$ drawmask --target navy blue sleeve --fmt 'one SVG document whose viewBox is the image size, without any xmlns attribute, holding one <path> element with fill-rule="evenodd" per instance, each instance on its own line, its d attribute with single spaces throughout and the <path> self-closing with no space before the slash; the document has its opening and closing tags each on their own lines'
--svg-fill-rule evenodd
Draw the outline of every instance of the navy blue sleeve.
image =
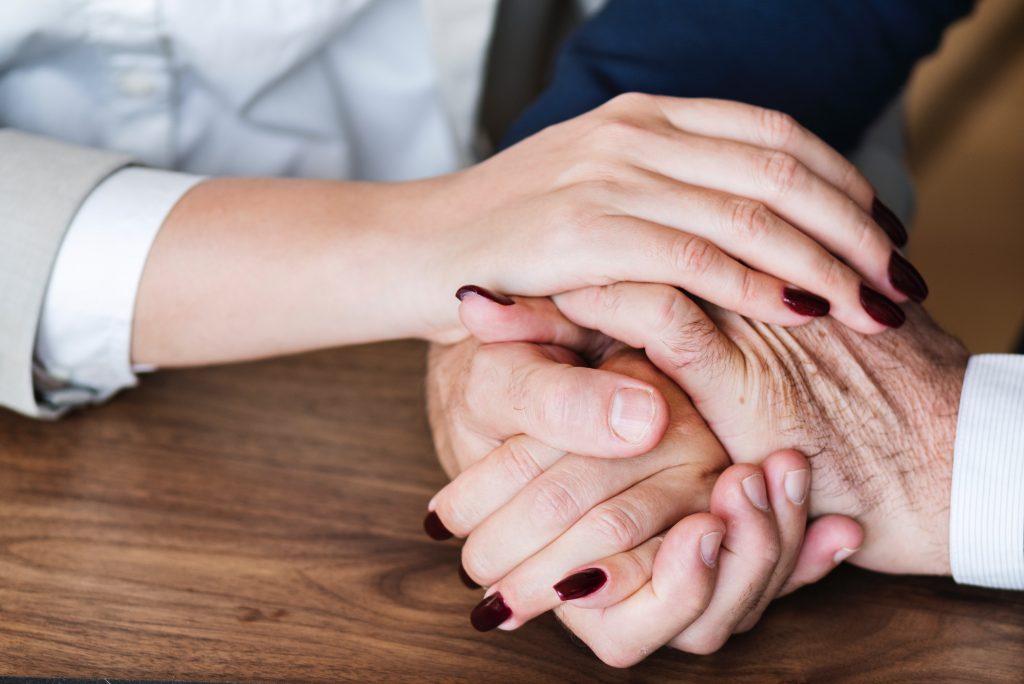
<svg viewBox="0 0 1024 684">
<path fill-rule="evenodd" d="M 504 147 L 553 124 L 586 112 L 618 94 L 633 91 L 687 97 L 710 97 L 736 100 L 785 111 L 839 150 L 852 150 L 863 133 L 902 88 L 916 62 L 936 48 L 947 25 L 970 11 L 971 0 L 614 0 L 570 36 L 557 61 L 551 84 L 512 126 L 502 143 Z"/>
</svg>

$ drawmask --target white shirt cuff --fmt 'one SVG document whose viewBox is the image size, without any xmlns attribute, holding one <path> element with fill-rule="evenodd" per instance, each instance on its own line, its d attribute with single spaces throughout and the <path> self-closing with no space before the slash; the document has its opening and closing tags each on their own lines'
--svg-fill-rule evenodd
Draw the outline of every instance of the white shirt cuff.
<svg viewBox="0 0 1024 684">
<path fill-rule="evenodd" d="M 98 402 L 137 382 L 130 361 L 131 333 L 137 290 L 152 243 L 168 214 L 181 197 L 204 177 L 175 172 L 130 166 L 110 176 L 87 197 L 68 229 L 57 256 L 44 301 L 35 345 L 37 394 L 56 411 L 78 404 Z"/>
<path fill-rule="evenodd" d="M 990 354 L 971 357 L 969 362 L 962 391 L 954 453 L 950 518 L 950 559 L 953 575 L 957 582 L 997 588 L 1024 590 L 1024 355 Z"/>
</svg>

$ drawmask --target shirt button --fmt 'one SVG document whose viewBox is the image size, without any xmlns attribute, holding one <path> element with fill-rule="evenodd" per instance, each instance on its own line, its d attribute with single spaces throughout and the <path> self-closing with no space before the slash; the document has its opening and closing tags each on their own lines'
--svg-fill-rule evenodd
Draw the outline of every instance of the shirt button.
<svg viewBox="0 0 1024 684">
<path fill-rule="evenodd" d="M 119 89 L 124 95 L 143 97 L 152 95 L 157 89 L 157 83 L 146 72 L 135 70 L 123 72 L 119 77 L 118 82 Z"/>
</svg>

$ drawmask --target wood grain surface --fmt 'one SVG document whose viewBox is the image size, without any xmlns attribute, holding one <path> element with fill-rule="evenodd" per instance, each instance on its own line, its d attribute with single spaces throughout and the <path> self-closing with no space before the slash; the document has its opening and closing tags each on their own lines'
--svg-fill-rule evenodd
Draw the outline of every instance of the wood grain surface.
<svg viewBox="0 0 1024 684">
<path fill-rule="evenodd" d="M 964 588 L 946 580 L 887 577 L 849 569 L 774 605 L 757 628 L 708 658 L 662 651 L 628 672 L 607 668 L 571 639 L 549 615 L 516 632 L 477 634 L 468 624 L 468 613 L 481 594 L 464 588 L 457 579 L 458 544 L 430 542 L 420 530 L 426 501 L 446 481 L 433 456 L 423 409 L 424 347 L 405 342 L 341 350 L 258 364 L 160 374 L 108 405 L 50 424 L 0 414 L 0 674 L 152 679 L 530 682 L 545 681 L 798 681 L 849 682 L 1024 681 L 1024 595 Z"/>
</svg>

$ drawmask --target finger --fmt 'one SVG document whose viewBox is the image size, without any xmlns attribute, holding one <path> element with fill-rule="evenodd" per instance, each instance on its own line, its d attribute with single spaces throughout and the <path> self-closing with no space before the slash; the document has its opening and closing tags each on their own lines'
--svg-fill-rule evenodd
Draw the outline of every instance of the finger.
<svg viewBox="0 0 1024 684">
<path fill-rule="evenodd" d="M 558 450 L 609 458 L 633 456 L 646 453 L 658 443 L 667 425 L 668 409 L 663 396 L 648 382 L 608 371 L 566 365 L 553 359 L 551 351 L 533 344 L 505 343 L 481 346 L 473 358 L 461 403 L 467 420 L 476 431 L 503 440 L 517 434 L 527 434 Z"/>
<path fill-rule="evenodd" d="M 886 329 L 868 314 L 861 302 L 862 277 L 811 237 L 782 219 L 760 202 L 678 182 L 666 177 L 638 171 L 643 176 L 638 182 L 625 184 L 620 192 L 614 191 L 617 204 L 632 215 L 677 229 L 713 242 L 727 254 L 758 270 L 795 286 L 784 290 L 783 303 L 806 320 L 830 313 L 839 321 L 859 332 L 870 334 Z M 767 312 L 756 318 L 767 320 Z M 685 213 L 678 210 L 680 206 L 687 206 Z"/>
<path fill-rule="evenodd" d="M 632 347 L 644 349 L 651 361 L 692 397 L 713 396 L 739 388 L 723 386 L 723 382 L 735 375 L 725 371 L 742 368 L 745 362 L 740 351 L 734 344 L 689 297 L 669 286 L 635 283 L 618 283 L 608 286 L 586 288 L 558 295 L 552 298 L 561 311 L 572 321 L 584 327 L 595 329 Z"/>
<path fill-rule="evenodd" d="M 783 584 L 791 574 L 795 565 L 803 542 L 806 525 L 810 482 L 810 466 L 802 454 L 793 450 L 783 450 L 769 455 L 760 465 L 764 474 L 769 498 L 779 536 L 780 548 L 780 558 L 768 583 L 758 602 L 748 615 L 737 624 L 736 631 L 745 631 L 755 625 L 768 605 L 777 595 Z"/>
<path fill-rule="evenodd" d="M 507 503 L 517 493 L 566 454 L 563 450 L 552 448 L 535 439 L 525 435 L 517 435 L 508 439 L 483 459 L 464 471 L 437 493 L 428 504 L 428 510 L 437 514 L 445 528 L 456 536 L 466 537 L 484 520 Z"/>
<path fill-rule="evenodd" d="M 595 506 L 559 537 L 515 567 L 493 585 L 500 592 L 513 614 L 503 625 L 502 629 L 514 629 L 558 605 L 559 597 L 552 587 L 554 580 L 565 577 L 570 569 L 590 566 L 601 559 L 633 549 L 689 514 L 706 509 L 709 477 L 696 476 L 689 468 L 679 467 L 664 471 Z M 469 557 L 481 553 L 479 544 L 464 549 L 464 565 L 471 562 Z"/>
<path fill-rule="evenodd" d="M 606 216 L 591 228 L 592 240 L 580 250 L 580 257 L 603 275 L 602 281 L 636 281 L 671 284 L 723 308 L 768 323 L 786 326 L 802 325 L 811 319 L 806 313 L 799 313 L 785 303 L 788 295 L 786 282 L 774 276 L 748 267 L 727 254 L 713 241 L 663 225 L 626 215 Z M 873 332 L 883 328 L 874 324 Z"/>
<path fill-rule="evenodd" d="M 769 150 L 733 141 L 707 138 L 680 132 L 664 135 L 662 143 L 643 146 L 644 154 L 633 159 L 635 164 L 686 183 L 694 184 L 762 202 L 779 216 L 809 235 L 864 276 L 868 284 L 886 296 L 897 301 L 906 301 L 907 295 L 896 288 L 890 275 L 890 261 L 894 253 L 893 244 L 871 216 L 846 195 L 814 173 L 793 156 L 779 150 Z"/>
<path fill-rule="evenodd" d="M 870 183 L 851 162 L 829 145 L 801 125 L 792 117 L 782 112 L 733 101 L 714 99 L 696 99 L 655 96 L 655 100 L 666 117 L 673 125 L 682 130 L 710 137 L 723 138 L 786 152 L 797 158 L 815 173 L 846 194 L 866 211 L 871 209 L 876 194 Z"/>
<path fill-rule="evenodd" d="M 672 646 L 691 653 L 706 654 L 718 650 L 727 640 L 737 625 L 757 604 L 768 585 L 780 558 L 780 544 L 773 514 L 770 507 L 763 473 L 758 467 L 748 464 L 739 464 L 729 468 L 721 475 L 712 493 L 711 512 L 723 520 L 727 530 L 719 558 L 720 570 L 714 594 L 705 612 L 693 623 L 672 640 Z"/>
<path fill-rule="evenodd" d="M 494 293 L 481 287 L 471 285 L 460 288 L 457 294 L 460 300 L 459 313 L 461 320 L 470 333 L 485 343 L 519 341 L 554 345 L 570 349 L 588 358 L 598 357 L 607 347 L 611 340 L 598 332 L 586 329 L 574 324 L 564 317 L 548 298 L 513 298 Z"/>
<path fill-rule="evenodd" d="M 721 520 L 708 513 L 697 513 L 683 519 L 669 531 L 657 552 L 650 581 L 624 601 L 607 608 L 594 610 L 563 604 L 556 612 L 566 626 L 589 646 L 602 661 L 614 667 L 627 667 L 640 661 L 699 618 L 707 607 L 716 583 L 718 549 L 726 528 Z"/>
<path fill-rule="evenodd" d="M 795 569 L 779 591 L 779 596 L 784 596 L 806 585 L 819 581 L 839 564 L 857 552 L 863 543 L 864 533 L 859 523 L 845 516 L 833 515 L 826 515 L 812 522 L 809 527 Z"/>
<path fill-rule="evenodd" d="M 610 607 L 628 598 L 650 580 L 656 554 L 664 539 L 664 535 L 658 535 L 630 550 L 610 556 L 574 570 L 557 582 L 552 588 L 559 602 L 571 601 L 573 606 L 590 609 Z M 552 602 L 552 608 L 559 604 Z"/>
</svg>

